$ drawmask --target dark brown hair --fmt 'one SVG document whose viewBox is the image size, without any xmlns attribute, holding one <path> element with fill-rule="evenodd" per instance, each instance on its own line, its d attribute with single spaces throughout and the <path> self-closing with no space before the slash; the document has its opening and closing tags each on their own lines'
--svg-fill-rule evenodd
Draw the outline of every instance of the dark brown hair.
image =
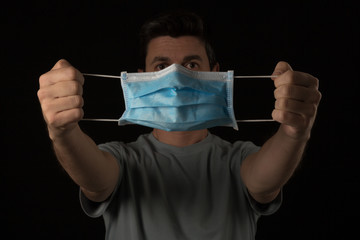
<svg viewBox="0 0 360 240">
<path fill-rule="evenodd" d="M 144 64 L 147 53 L 147 48 L 150 41 L 155 38 L 161 36 L 168 36 L 176 38 L 182 36 L 193 36 L 197 38 L 204 43 L 205 48 L 209 61 L 210 69 L 212 69 L 215 65 L 217 63 L 214 51 L 207 38 L 205 31 L 205 27 L 202 19 L 197 14 L 190 12 L 182 10 L 170 12 L 160 14 L 155 17 L 150 19 L 144 23 L 140 30 L 140 46 L 139 50 L 140 58 L 140 66 L 144 67 Z"/>
</svg>

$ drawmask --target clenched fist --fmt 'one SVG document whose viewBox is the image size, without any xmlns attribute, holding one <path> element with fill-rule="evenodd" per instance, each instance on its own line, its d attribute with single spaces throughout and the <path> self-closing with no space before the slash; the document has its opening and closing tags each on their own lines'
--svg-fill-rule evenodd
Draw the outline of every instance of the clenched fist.
<svg viewBox="0 0 360 240">
<path fill-rule="evenodd" d="M 275 108 L 272 113 L 273 119 L 281 123 L 282 123 L 281 128 L 287 136 L 297 139 L 303 138 L 304 139 L 308 139 L 316 116 L 318 106 L 321 99 L 321 94 L 318 89 L 319 85 L 318 79 L 307 73 L 293 71 L 289 64 L 285 62 L 279 62 L 275 68 L 273 75 L 277 75 L 279 76 L 273 79 L 276 88 L 274 92 L 275 100 Z"/>
<path fill-rule="evenodd" d="M 41 106 L 44 118 L 47 124 L 50 138 L 53 140 L 69 132 L 73 129 L 78 126 L 78 121 L 82 120 L 83 114 L 83 98 L 82 98 L 84 79 L 83 75 L 68 62 L 65 60 L 59 60 L 50 71 L 40 76 L 39 80 L 40 88 L 37 93 Z"/>
</svg>

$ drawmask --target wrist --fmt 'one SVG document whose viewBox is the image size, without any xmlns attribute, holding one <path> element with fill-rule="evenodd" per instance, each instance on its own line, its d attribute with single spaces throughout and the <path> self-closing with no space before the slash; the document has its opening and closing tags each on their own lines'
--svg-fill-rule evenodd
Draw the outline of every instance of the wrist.
<svg viewBox="0 0 360 240">
<path fill-rule="evenodd" d="M 79 133 L 80 129 L 79 125 L 77 124 L 72 125 L 74 126 L 63 128 L 51 128 L 49 125 L 48 128 L 49 137 L 53 143 L 62 142 L 66 142 L 70 139 L 74 137 L 73 136 Z"/>
<path fill-rule="evenodd" d="M 284 124 L 281 124 L 279 128 L 278 132 L 286 138 L 288 138 L 288 140 L 293 141 L 306 142 L 310 139 L 311 135 L 311 133 L 310 129 L 303 130 L 294 128 Z"/>
</svg>

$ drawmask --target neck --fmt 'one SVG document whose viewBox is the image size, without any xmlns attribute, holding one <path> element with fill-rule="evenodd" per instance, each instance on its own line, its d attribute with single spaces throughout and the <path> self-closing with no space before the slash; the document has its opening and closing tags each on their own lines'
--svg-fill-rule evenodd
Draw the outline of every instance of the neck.
<svg viewBox="0 0 360 240">
<path fill-rule="evenodd" d="M 206 138 L 208 134 L 208 130 L 206 129 L 190 131 L 174 131 L 170 132 L 158 129 L 154 129 L 152 133 L 155 138 L 159 141 L 169 145 L 180 147 L 183 147 L 191 145 L 201 141 Z"/>
</svg>

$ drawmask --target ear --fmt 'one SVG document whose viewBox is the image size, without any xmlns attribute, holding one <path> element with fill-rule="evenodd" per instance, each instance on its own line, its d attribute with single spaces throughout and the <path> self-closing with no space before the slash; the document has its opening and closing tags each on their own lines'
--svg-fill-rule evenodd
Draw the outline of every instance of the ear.
<svg viewBox="0 0 360 240">
<path fill-rule="evenodd" d="M 144 72 L 144 70 L 139 68 L 138 67 L 138 72 Z"/>
<path fill-rule="evenodd" d="M 212 71 L 219 72 L 220 68 L 219 63 L 217 63 L 213 66 Z"/>
</svg>

